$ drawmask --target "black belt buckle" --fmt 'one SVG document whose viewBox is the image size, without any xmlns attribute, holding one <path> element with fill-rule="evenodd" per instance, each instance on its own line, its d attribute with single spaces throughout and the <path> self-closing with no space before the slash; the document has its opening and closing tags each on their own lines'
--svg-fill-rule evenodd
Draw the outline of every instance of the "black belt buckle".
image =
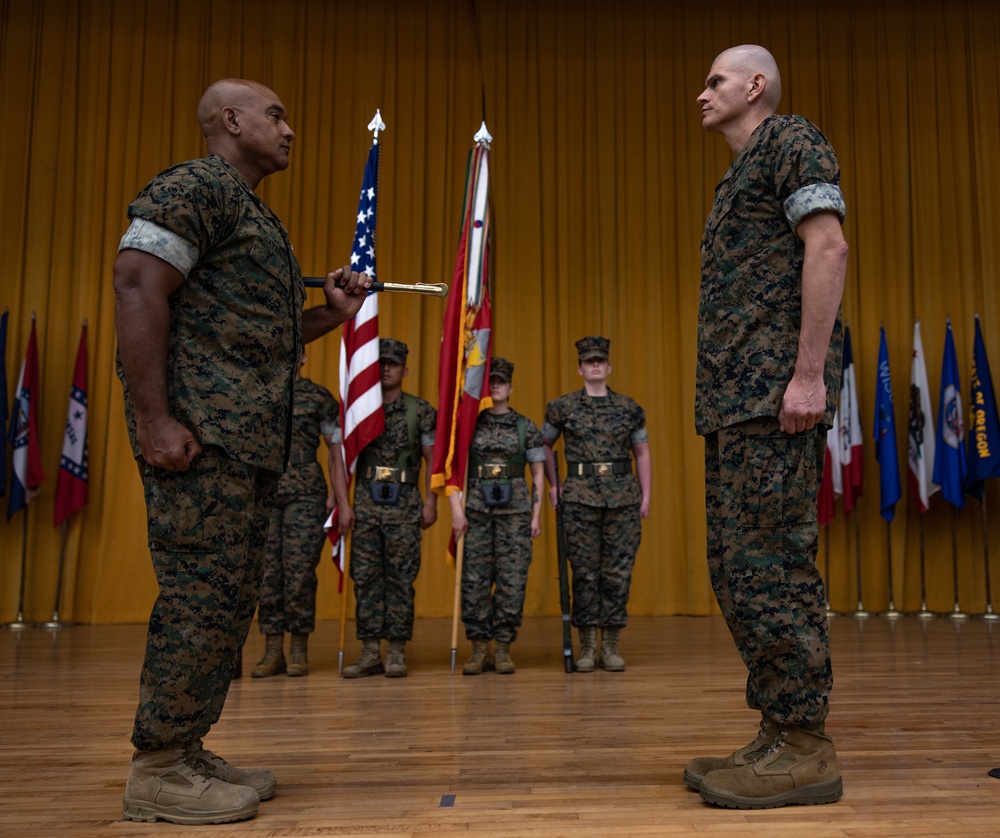
<svg viewBox="0 0 1000 838">
<path fill-rule="evenodd" d="M 400 498 L 403 484 L 396 482 L 373 481 L 369 483 L 370 492 L 373 502 L 378 505 L 398 505 Z"/>
</svg>

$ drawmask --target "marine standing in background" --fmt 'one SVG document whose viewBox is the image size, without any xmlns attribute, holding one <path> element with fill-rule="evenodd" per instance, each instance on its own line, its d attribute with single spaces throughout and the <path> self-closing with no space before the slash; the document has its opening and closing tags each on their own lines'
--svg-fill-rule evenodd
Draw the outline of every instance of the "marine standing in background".
<svg viewBox="0 0 1000 838">
<path fill-rule="evenodd" d="M 512 674 L 516 669 L 509 652 L 521 624 L 528 573 L 532 557 L 532 540 L 540 534 L 541 491 L 545 457 L 544 442 L 534 422 L 508 406 L 512 387 L 513 363 L 497 356 L 490 361 L 489 381 L 492 406 L 479 414 L 469 454 L 465 511 L 458 492 L 449 495 L 455 538 L 465 534 L 461 590 L 463 624 L 473 647 L 471 658 L 463 667 L 464 675 L 477 675 L 490 667 L 488 643 L 495 639 L 493 666 L 499 674 Z M 526 464 L 531 469 L 532 485 L 530 493 L 524 476 Z"/>
<path fill-rule="evenodd" d="M 302 376 L 301 370 L 294 383 L 291 449 L 287 470 L 277 484 L 268 533 L 266 554 L 258 613 L 258 628 L 265 637 L 265 653 L 251 673 L 255 679 L 285 673 L 290 676 L 308 675 L 308 639 L 315 627 L 317 579 L 316 570 L 327 538 L 324 528 L 325 519 L 336 504 L 341 508 L 340 524 L 349 528 L 354 517 L 349 505 L 343 458 L 339 453 L 340 437 L 338 403 L 327 389 Z M 327 459 L 330 475 L 330 493 L 316 454 L 320 437 L 325 441 L 331 454 Z M 291 634 L 287 665 L 283 646 L 285 632 Z M 306 364 L 307 355 L 302 353 L 299 366 Z"/>
<path fill-rule="evenodd" d="M 578 628 L 580 651 L 575 663 L 576 671 L 592 673 L 597 663 L 597 628 L 601 629 L 600 666 L 609 671 L 624 671 L 625 663 L 619 652 L 619 636 L 627 621 L 627 606 L 633 568 L 641 537 L 641 520 L 649 516 L 651 485 L 651 467 L 644 411 L 632 398 L 613 392 L 606 384 L 612 368 L 609 359 L 610 340 L 602 337 L 586 337 L 576 342 L 584 388 L 548 403 L 541 433 L 546 447 L 546 469 L 553 506 L 562 504 L 564 529 L 572 574 L 572 624 Z M 563 434 L 567 477 L 558 496 L 552 445 Z M 635 456 L 635 474 L 630 459 Z"/>
<path fill-rule="evenodd" d="M 379 339 L 379 347 L 385 431 L 359 454 L 354 500 L 355 519 L 349 572 L 355 588 L 356 606 L 356 636 L 363 643 L 360 658 L 343 669 L 343 678 L 356 678 L 383 673 L 388 677 L 406 677 L 405 644 L 411 639 L 414 619 L 414 584 L 421 562 L 421 532 L 437 520 L 437 495 L 429 490 L 437 411 L 427 402 L 402 391 L 408 352 L 406 344 L 393 339 Z M 422 501 L 418 484 L 422 457 L 426 463 L 425 476 L 426 500 Z M 381 639 L 388 640 L 386 661 L 383 666 L 380 648 Z"/>
<path fill-rule="evenodd" d="M 227 78 L 208 87 L 196 114 L 207 143 L 207 157 L 173 166 L 155 177 L 128 207 L 129 224 L 113 266 L 119 377 L 123 383 L 126 423 L 145 492 L 149 547 L 159 590 L 151 615 L 132 740 L 135 749 L 122 803 L 126 819 L 206 825 L 254 817 L 260 802 L 273 796 L 277 780 L 268 769 L 239 769 L 204 747 L 203 738 L 218 720 L 257 605 L 273 489 L 286 465 L 291 431 L 292 386 L 302 345 L 332 330 L 361 309 L 371 280 L 345 267 L 326 275 L 325 304 L 303 311 L 306 290 L 286 230 L 255 192 L 263 177 L 287 168 L 293 134 L 283 104 L 273 91 L 256 82 Z"/>
<path fill-rule="evenodd" d="M 762 715 L 756 739 L 727 757 L 692 759 L 684 773 L 685 782 L 710 803 L 735 809 L 834 802 L 843 792 L 833 740 L 824 732 L 832 681 L 824 585 L 815 563 L 818 548 L 817 491 L 821 482 L 827 435 L 837 402 L 841 367 L 840 303 L 846 274 L 847 247 L 840 227 L 845 214 L 839 166 L 832 147 L 817 127 L 800 116 L 774 115 L 782 92 L 775 58 L 760 46 L 739 46 L 724 51 L 714 61 L 699 101 L 704 130 L 723 134 L 735 158 L 718 186 L 703 238 L 695 409 L 696 431 L 705 437 L 707 557 L 715 595 L 747 670 L 746 703 Z"/>
</svg>

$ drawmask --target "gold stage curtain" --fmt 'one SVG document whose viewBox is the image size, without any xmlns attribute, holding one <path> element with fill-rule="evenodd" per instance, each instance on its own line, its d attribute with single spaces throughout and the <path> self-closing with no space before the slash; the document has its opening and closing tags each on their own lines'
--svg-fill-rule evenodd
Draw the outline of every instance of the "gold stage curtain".
<svg viewBox="0 0 1000 838">
<path fill-rule="evenodd" d="M 820 5 L 788 2 L 525 2 L 257 0 L 1 0 L 0 10 L 0 103 L 8 125 L 0 135 L 0 306 L 11 310 L 6 369 L 12 391 L 35 311 L 41 360 L 41 439 L 47 479 L 27 512 L 0 526 L 0 622 L 16 616 L 23 558 L 26 620 L 47 620 L 53 611 L 62 540 L 51 522 L 58 464 L 80 323 L 89 319 L 90 503 L 68 523 L 60 617 L 94 623 L 145 621 L 156 591 L 145 542 L 143 498 L 123 426 L 121 388 L 116 379 L 111 268 L 129 200 L 161 168 L 204 153 L 194 109 L 209 82 L 228 75 L 257 79 L 279 92 L 297 132 L 290 169 L 266 180 L 260 192 L 289 227 L 305 275 L 321 274 L 347 261 L 369 135 L 365 128 L 378 106 L 384 118 L 378 228 L 378 275 L 390 281 L 450 281 L 455 258 L 467 154 L 483 118 L 493 136 L 495 352 L 516 363 L 512 404 L 540 424 L 547 400 L 580 386 L 573 342 L 591 333 L 612 339 L 612 387 L 637 399 L 647 411 L 654 480 L 651 517 L 644 523 L 630 606 L 634 614 L 712 613 L 716 608 L 705 569 L 702 444 L 692 427 L 700 237 L 715 186 L 731 160 L 723 138 L 702 133 L 696 100 L 714 55 L 735 43 L 768 45 L 784 72 L 783 110 L 807 115 L 830 136 L 842 164 L 850 258 L 843 313 L 852 330 L 865 438 L 866 483 L 857 526 L 839 510 L 819 553 L 835 609 L 855 609 L 859 553 L 865 607 L 885 608 L 890 541 L 897 607 L 916 609 L 921 599 L 919 523 L 904 496 L 890 530 L 878 513 L 878 473 L 871 436 L 879 326 L 888 332 L 903 487 L 913 318 L 921 318 L 935 413 L 946 314 L 954 324 L 964 394 L 968 392 L 974 312 L 980 313 L 996 375 L 1000 375 L 998 275 L 1000 88 L 1000 9 L 991 1 L 866 0 Z M 443 302 L 401 294 L 381 299 L 380 330 L 411 345 L 407 390 L 434 402 Z M 924 521 L 928 601 L 935 610 L 953 610 L 952 509 L 937 495 Z M 416 608 L 423 617 L 451 614 L 453 573 L 444 560 L 450 513 L 441 500 L 438 524 L 425 534 Z M 955 529 L 959 598 L 967 611 L 986 608 L 981 506 L 970 499 Z M 527 615 L 558 613 L 554 518 L 547 508 L 529 579 Z M 311 345 L 307 375 L 337 392 L 339 337 Z M 339 614 L 334 567 L 323 558 L 318 616 Z M 997 483 L 986 493 L 996 531 Z"/>
</svg>

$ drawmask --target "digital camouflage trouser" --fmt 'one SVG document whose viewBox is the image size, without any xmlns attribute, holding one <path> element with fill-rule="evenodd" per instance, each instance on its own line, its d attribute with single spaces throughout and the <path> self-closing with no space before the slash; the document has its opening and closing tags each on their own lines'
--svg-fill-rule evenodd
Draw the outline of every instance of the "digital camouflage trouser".
<svg viewBox="0 0 1000 838">
<path fill-rule="evenodd" d="M 419 570 L 421 558 L 421 530 L 418 522 L 395 523 L 362 518 L 358 516 L 352 535 L 349 572 L 355 588 L 356 608 L 356 635 L 358 639 L 372 638 L 410 640 L 412 636 L 415 591 L 413 585 Z"/>
<path fill-rule="evenodd" d="M 316 594 L 318 582 L 316 572 L 327 537 L 324 528 L 327 512 L 325 495 L 285 495 L 279 490 L 271 512 L 257 623 L 262 634 L 280 634 L 284 632 L 303 634 L 311 633 L 315 626 Z"/>
<path fill-rule="evenodd" d="M 132 743 L 139 750 L 166 748 L 205 736 L 219 717 L 257 604 L 270 505 L 279 474 L 238 463 L 217 447 L 206 447 L 184 473 L 171 473 L 138 460 L 147 506 L 149 547 L 160 592 L 151 612 Z"/>
<path fill-rule="evenodd" d="M 464 542 L 461 594 L 463 622 L 468 640 L 498 640 L 504 642 L 513 642 L 521 625 L 528 572 L 531 559 L 531 511 L 496 515 L 467 508 L 468 529 Z"/>
<path fill-rule="evenodd" d="M 632 572 L 641 537 L 639 504 L 613 508 L 597 507 L 579 503 L 563 502 L 563 524 L 572 576 L 572 625 L 577 626 L 594 626 L 604 628 L 624 628 L 627 623 L 627 608 Z"/>
<path fill-rule="evenodd" d="M 828 698 L 832 685 L 824 586 L 815 563 L 818 544 L 816 496 L 822 473 L 827 433 L 822 427 L 792 436 L 779 431 L 776 419 L 767 418 L 741 423 L 705 436 L 705 453 L 708 564 L 715 594 L 738 650 L 748 670 L 747 704 L 775 720 L 796 725 L 824 721 L 828 712 Z"/>
</svg>

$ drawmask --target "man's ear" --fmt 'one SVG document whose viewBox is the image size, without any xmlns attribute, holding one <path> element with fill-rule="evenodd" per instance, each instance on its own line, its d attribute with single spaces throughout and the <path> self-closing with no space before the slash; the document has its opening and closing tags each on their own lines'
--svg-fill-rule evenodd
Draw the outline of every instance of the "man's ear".
<svg viewBox="0 0 1000 838">
<path fill-rule="evenodd" d="M 224 128 L 231 134 L 240 134 L 239 117 L 238 112 L 230 106 L 225 106 L 222 111 L 222 123 Z"/>
<path fill-rule="evenodd" d="M 753 101 L 762 96 L 765 89 L 767 81 L 766 76 L 762 73 L 756 73 L 751 78 L 748 93 L 748 101 Z"/>
</svg>

